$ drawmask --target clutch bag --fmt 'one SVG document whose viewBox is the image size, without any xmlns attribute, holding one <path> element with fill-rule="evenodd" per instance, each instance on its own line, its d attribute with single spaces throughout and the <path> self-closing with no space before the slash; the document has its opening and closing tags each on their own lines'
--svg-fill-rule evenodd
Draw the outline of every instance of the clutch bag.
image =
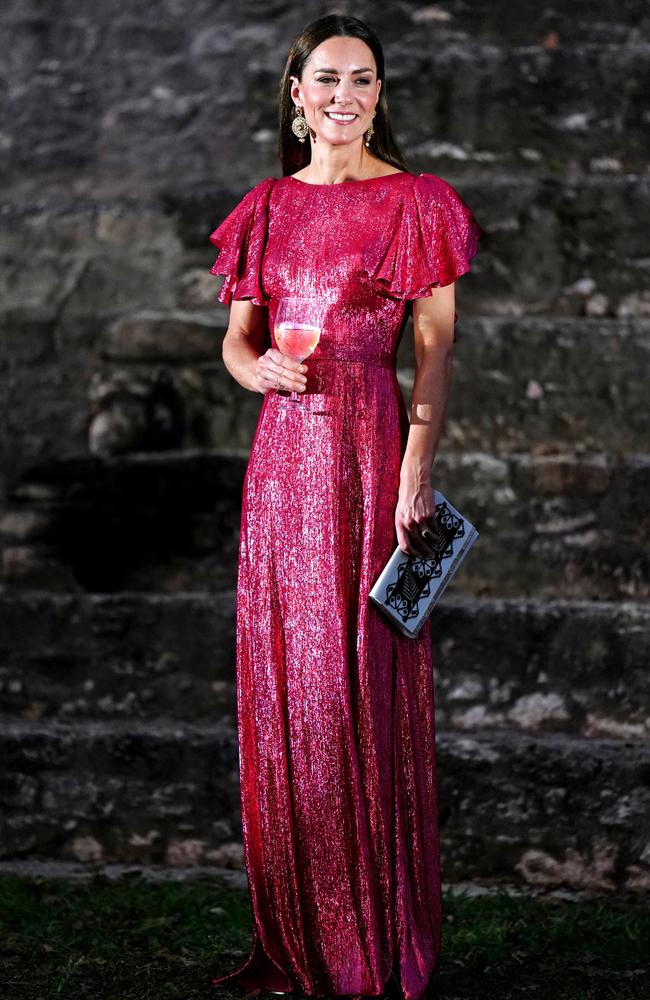
<svg viewBox="0 0 650 1000">
<path fill-rule="evenodd" d="M 393 623 L 402 634 L 414 638 L 418 635 L 429 615 L 479 534 L 477 530 L 445 497 L 440 491 L 434 489 L 435 515 L 435 540 L 430 540 L 431 547 L 435 549 L 435 556 L 413 555 L 406 553 L 398 546 L 370 591 L 369 597 Z"/>
</svg>

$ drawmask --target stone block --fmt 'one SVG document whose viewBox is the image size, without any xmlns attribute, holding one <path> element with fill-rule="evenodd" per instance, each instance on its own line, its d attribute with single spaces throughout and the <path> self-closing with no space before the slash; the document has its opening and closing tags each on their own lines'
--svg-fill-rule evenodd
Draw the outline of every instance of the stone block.
<svg viewBox="0 0 650 1000">
<path fill-rule="evenodd" d="M 64 719 L 112 719 L 172 717 L 188 721 L 236 715 L 235 678 L 235 591 L 216 593 L 93 595 L 60 595 L 31 591 L 18 597 L 0 596 L 0 712 L 31 720 L 47 717 Z"/>
<path fill-rule="evenodd" d="M 104 352 L 107 357 L 122 361 L 150 362 L 159 361 L 186 362 L 190 360 L 216 360 L 220 355 L 220 340 L 223 333 L 222 324 L 190 312 L 157 313 L 151 310 L 122 316 L 106 329 Z"/>
<path fill-rule="evenodd" d="M 217 721 L 202 726 L 172 722 L 145 723 L 11 723 L 0 731 L 2 777 L 0 791 L 3 820 L 0 836 L 0 858 L 202 865 L 217 856 L 220 863 L 242 864 L 238 764 L 236 730 Z M 442 871 L 444 880 L 509 878 L 524 885 L 647 893 L 650 873 L 648 858 L 650 749 L 647 744 L 505 733 L 461 734 L 438 731 L 437 748 Z"/>
<path fill-rule="evenodd" d="M 607 453 L 495 454 L 439 452 L 433 467 L 431 482 L 478 527 L 479 539 L 450 586 L 482 596 L 518 596 L 575 599 L 645 599 L 650 592 L 647 497 L 650 486 L 650 458 L 646 455 L 617 456 Z M 50 540 L 43 553 L 48 566 L 54 557 L 82 590 L 101 592 L 138 591 L 218 590 L 235 584 L 242 488 L 248 456 L 240 451 L 222 450 L 72 459 L 34 467 L 18 489 L 30 481 L 36 490 L 57 484 L 58 499 L 33 506 L 51 520 Z M 32 571 L 38 568 L 39 546 L 29 545 Z M 17 499 L 9 508 L 12 513 L 27 509 L 30 505 Z M 29 586 L 39 587 L 37 572 L 30 571 Z"/>
<path fill-rule="evenodd" d="M 118 720 L 169 718 L 196 723 L 226 716 L 236 720 L 235 591 L 218 593 L 65 595 L 31 592 L 0 597 L 0 713 L 5 719 Z M 547 601 L 464 597 L 447 592 L 431 616 L 437 721 L 443 729 L 470 732 L 497 730 L 647 740 L 650 735 L 650 679 L 646 668 L 650 654 L 650 607 L 632 602 Z"/>
<path fill-rule="evenodd" d="M 595 738 L 608 737 L 629 741 L 647 740 L 650 729 L 650 688 L 647 665 L 650 654 L 650 610 L 646 604 L 630 602 L 499 599 L 473 599 L 448 595 L 441 606 L 435 609 L 431 619 L 436 687 L 437 723 L 446 730 L 484 731 L 503 730 L 536 733 L 565 733 Z"/>
</svg>

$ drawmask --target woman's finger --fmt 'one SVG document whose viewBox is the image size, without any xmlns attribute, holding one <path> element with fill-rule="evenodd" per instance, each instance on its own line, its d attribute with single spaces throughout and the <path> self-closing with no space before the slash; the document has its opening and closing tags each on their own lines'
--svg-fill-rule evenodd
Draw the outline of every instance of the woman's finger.
<svg viewBox="0 0 650 1000">
<path fill-rule="evenodd" d="M 417 552 L 412 546 L 410 537 L 407 531 L 400 523 L 396 523 L 396 530 L 399 547 L 407 554 L 416 556 Z"/>
<path fill-rule="evenodd" d="M 434 513 L 430 515 L 421 523 L 418 526 L 420 536 L 424 545 L 426 545 L 430 555 L 437 556 L 438 552 L 439 534 L 438 526 L 435 517 L 435 507 Z"/>
<path fill-rule="evenodd" d="M 408 524 L 400 523 L 399 526 L 408 538 L 408 541 L 410 554 L 417 554 L 430 559 L 436 555 L 436 548 L 422 536 L 422 530 L 433 530 L 429 522 L 418 523 L 414 521 Z"/>
<path fill-rule="evenodd" d="M 278 350 L 271 348 L 265 354 L 260 357 L 260 362 L 265 363 L 268 361 L 272 366 L 277 365 L 284 369 L 294 372 L 301 373 L 305 373 L 307 369 L 306 365 L 289 356 L 284 354 Z"/>
<path fill-rule="evenodd" d="M 278 351 L 274 351 L 272 356 L 268 352 L 260 357 L 259 362 L 262 366 L 267 366 L 274 370 L 287 371 L 294 373 L 303 374 L 307 369 L 304 364 Z"/>
<path fill-rule="evenodd" d="M 299 371 L 294 369 L 290 369 L 286 366 L 267 359 L 265 364 L 258 364 L 258 376 L 267 384 L 271 387 L 282 387 L 299 390 L 305 388 L 307 381 L 306 376 Z"/>
<path fill-rule="evenodd" d="M 306 384 L 306 378 L 298 373 L 291 373 L 281 369 L 279 370 L 273 370 L 265 372 L 261 376 L 268 385 L 274 387 L 283 387 L 291 389 L 301 390 L 305 388 Z"/>
<path fill-rule="evenodd" d="M 290 356 L 276 349 L 269 349 L 266 355 L 268 357 L 273 361 L 282 365 L 285 367 L 299 371 L 306 370 L 305 364 Z"/>
<path fill-rule="evenodd" d="M 431 557 L 433 554 L 433 550 L 429 544 L 423 539 L 417 526 L 409 530 L 410 537 L 412 546 L 416 549 L 417 553 L 425 557 Z"/>
</svg>

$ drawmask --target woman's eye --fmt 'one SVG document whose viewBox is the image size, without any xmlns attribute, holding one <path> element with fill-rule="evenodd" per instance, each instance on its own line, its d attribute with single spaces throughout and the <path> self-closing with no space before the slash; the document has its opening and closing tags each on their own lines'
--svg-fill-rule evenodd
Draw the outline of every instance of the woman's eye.
<svg viewBox="0 0 650 1000">
<path fill-rule="evenodd" d="M 324 77 L 322 78 L 318 78 L 317 82 L 322 83 L 336 82 L 334 77 Z M 366 78 L 359 78 L 356 82 L 361 84 L 368 85 L 371 81 Z"/>
</svg>

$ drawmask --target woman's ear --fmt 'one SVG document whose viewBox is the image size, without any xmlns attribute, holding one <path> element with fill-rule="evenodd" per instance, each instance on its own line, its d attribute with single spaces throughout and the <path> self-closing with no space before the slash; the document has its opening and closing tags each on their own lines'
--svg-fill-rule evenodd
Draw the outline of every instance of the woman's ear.
<svg viewBox="0 0 650 1000">
<path fill-rule="evenodd" d="M 291 81 L 291 87 L 290 94 L 292 99 L 294 103 L 299 102 L 302 106 L 302 96 L 300 88 L 300 82 L 296 76 L 292 76 L 289 78 Z"/>
</svg>

